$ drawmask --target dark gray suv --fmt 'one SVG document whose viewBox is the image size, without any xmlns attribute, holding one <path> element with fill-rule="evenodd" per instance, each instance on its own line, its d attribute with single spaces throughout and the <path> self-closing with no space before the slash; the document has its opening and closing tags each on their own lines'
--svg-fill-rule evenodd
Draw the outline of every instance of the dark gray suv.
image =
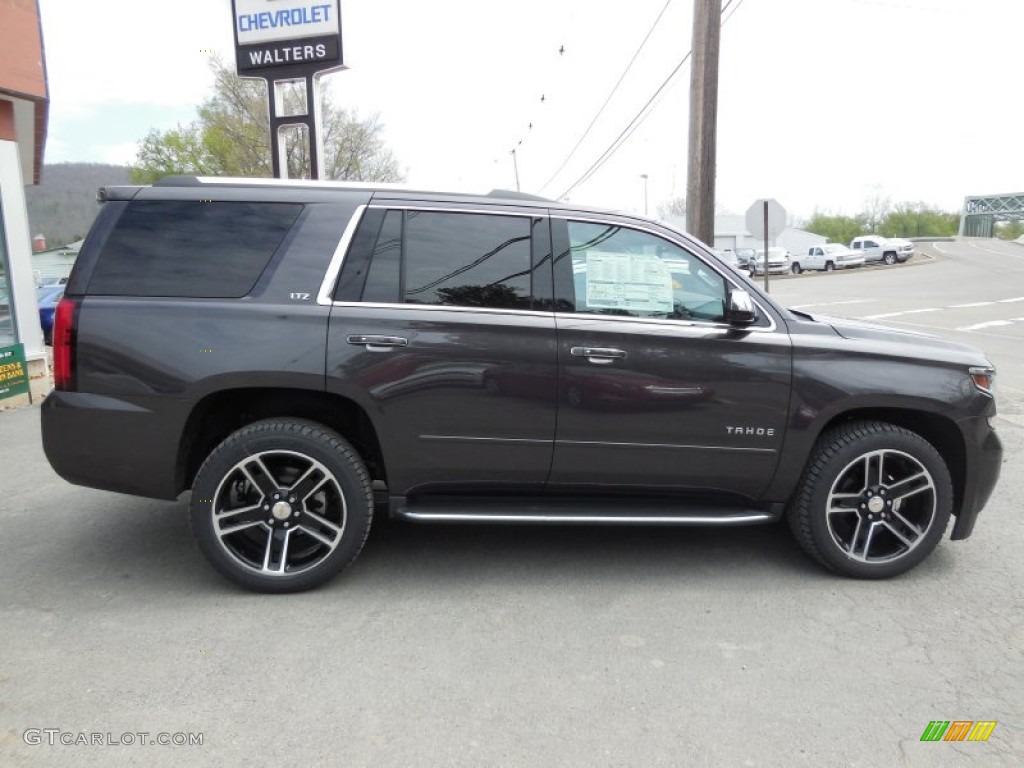
<svg viewBox="0 0 1024 768">
<path fill-rule="evenodd" d="M 339 184 L 175 178 L 151 186 L 101 189 L 102 206 L 55 314 L 54 347 L 56 389 L 43 403 L 42 426 L 46 455 L 57 472 L 72 483 L 169 500 L 190 489 L 189 518 L 199 546 L 216 569 L 244 587 L 273 592 L 301 590 L 322 583 L 354 561 L 369 533 L 376 500 L 403 521 L 734 525 L 787 520 L 804 550 L 824 565 L 849 577 L 880 578 L 907 571 L 933 551 L 953 515 L 952 539 L 966 539 L 997 481 L 1002 449 L 992 426 L 994 369 L 979 350 L 946 341 L 786 310 L 688 236 L 650 220 L 507 193 L 474 196 Z"/>
</svg>

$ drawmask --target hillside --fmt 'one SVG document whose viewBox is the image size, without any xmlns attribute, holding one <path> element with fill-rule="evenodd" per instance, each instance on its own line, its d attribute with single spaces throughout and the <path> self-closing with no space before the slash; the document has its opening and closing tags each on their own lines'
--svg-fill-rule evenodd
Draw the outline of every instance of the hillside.
<svg viewBox="0 0 1024 768">
<path fill-rule="evenodd" d="M 44 166 L 40 185 L 25 187 L 31 235 L 41 234 L 45 236 L 48 248 L 64 245 L 84 237 L 98 212 L 99 206 L 96 201 L 96 191 L 100 186 L 129 183 L 129 169 L 123 166 L 83 163 L 62 163 Z"/>
</svg>

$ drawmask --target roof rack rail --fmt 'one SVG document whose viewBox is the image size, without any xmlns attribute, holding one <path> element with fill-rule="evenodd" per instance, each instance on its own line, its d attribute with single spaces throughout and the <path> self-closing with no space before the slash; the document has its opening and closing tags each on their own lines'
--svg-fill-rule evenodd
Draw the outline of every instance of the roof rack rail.
<svg viewBox="0 0 1024 768">
<path fill-rule="evenodd" d="M 548 198 L 541 196 L 518 191 L 493 189 L 484 196 L 491 197 L 496 197 L 544 202 L 553 203 L 554 201 Z"/>
</svg>

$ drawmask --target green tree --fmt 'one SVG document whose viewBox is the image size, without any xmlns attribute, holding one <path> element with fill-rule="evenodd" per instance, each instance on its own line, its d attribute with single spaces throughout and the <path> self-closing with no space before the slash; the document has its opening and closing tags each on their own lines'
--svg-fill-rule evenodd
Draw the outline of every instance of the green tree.
<svg viewBox="0 0 1024 768">
<path fill-rule="evenodd" d="M 847 244 L 856 237 L 868 231 L 865 213 L 854 216 L 835 215 L 816 211 L 803 228 L 807 231 L 826 237 L 829 241 L 838 243 Z"/>
<path fill-rule="evenodd" d="M 1024 235 L 1024 221 L 1020 220 L 1002 222 L 997 224 L 995 230 L 996 236 L 1002 239 L 1009 240 L 1016 240 Z"/>
<path fill-rule="evenodd" d="M 922 202 L 912 203 L 904 202 L 896 205 L 885 215 L 878 228 L 880 234 L 891 237 L 931 237 L 956 235 L 959 224 L 959 214 L 943 212 Z"/>
<path fill-rule="evenodd" d="M 153 130 L 141 141 L 131 178 L 137 183 L 148 183 L 167 175 L 197 175 L 263 177 L 272 177 L 269 118 L 265 81 L 240 78 L 217 58 L 210 63 L 215 76 L 213 94 L 199 106 L 197 121 L 164 132 Z M 320 95 L 321 128 L 324 147 L 323 179 L 388 182 L 402 181 L 404 177 L 394 156 L 383 142 L 383 126 L 376 115 L 366 119 L 336 106 L 322 89 Z M 305 140 L 285 142 L 289 178 L 309 178 L 310 160 Z M 281 94 L 286 115 L 304 111 L 304 86 L 287 85 Z"/>
</svg>

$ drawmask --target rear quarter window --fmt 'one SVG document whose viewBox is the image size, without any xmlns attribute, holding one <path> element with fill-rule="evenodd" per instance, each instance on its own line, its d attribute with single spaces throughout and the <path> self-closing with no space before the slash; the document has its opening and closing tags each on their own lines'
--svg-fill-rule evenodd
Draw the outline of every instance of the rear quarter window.
<svg viewBox="0 0 1024 768">
<path fill-rule="evenodd" d="M 89 294 L 158 297 L 239 298 L 250 292 L 302 210 L 301 204 L 285 203 L 171 201 L 139 201 L 128 204 L 100 253 L 88 289 Z"/>
</svg>

